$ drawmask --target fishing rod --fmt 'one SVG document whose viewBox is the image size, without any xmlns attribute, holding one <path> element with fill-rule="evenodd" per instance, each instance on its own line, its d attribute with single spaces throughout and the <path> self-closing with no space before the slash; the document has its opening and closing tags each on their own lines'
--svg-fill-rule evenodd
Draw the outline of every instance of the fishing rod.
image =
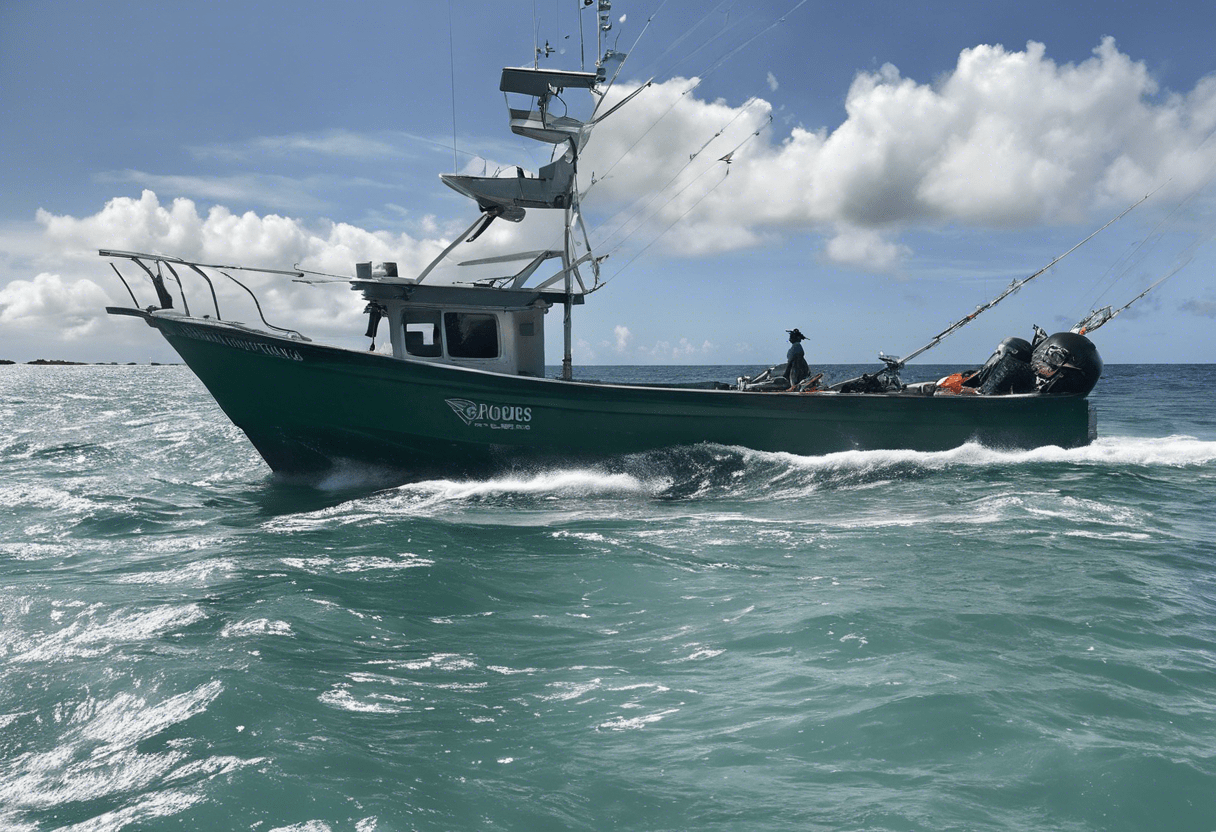
<svg viewBox="0 0 1216 832">
<path fill-rule="evenodd" d="M 1121 307 L 1113 310 L 1111 305 L 1094 310 L 1074 326 L 1070 331 L 1083 335 L 1088 335 L 1113 319 L 1150 293 L 1191 263 L 1200 245 L 1207 240 L 1197 239 L 1180 255 L 1178 261 L 1170 271 L 1151 284 Z"/>
<path fill-rule="evenodd" d="M 1002 292 L 992 300 L 979 306 L 971 313 L 956 321 L 932 338 L 927 344 L 903 357 L 899 358 L 879 352 L 879 359 L 885 363 L 887 371 L 897 372 L 913 359 L 939 344 L 948 336 L 972 321 L 983 312 L 993 307 L 1039 276 L 1045 273 L 1063 259 L 1130 212 L 1152 196 L 1167 183 L 1163 183 L 1151 191 L 1069 249 L 1056 257 L 1036 272 L 1024 278 L 1016 279 Z"/>
<path fill-rule="evenodd" d="M 1181 263 L 1164 276 L 1152 284 L 1122 307 L 1112 311 L 1112 306 L 1106 306 L 1093 311 L 1081 321 L 1076 324 L 1070 331 L 1082 335 L 1087 335 L 1095 331 L 1127 309 L 1134 303 L 1140 300 L 1183 268 L 1187 263 Z"/>
</svg>

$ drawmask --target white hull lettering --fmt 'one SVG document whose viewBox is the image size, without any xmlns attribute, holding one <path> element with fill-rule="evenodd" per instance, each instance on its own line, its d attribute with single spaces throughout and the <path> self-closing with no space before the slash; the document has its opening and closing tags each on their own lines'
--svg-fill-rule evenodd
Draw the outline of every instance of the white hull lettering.
<svg viewBox="0 0 1216 832">
<path fill-rule="evenodd" d="M 297 351 L 271 344 L 243 340 L 226 335 L 201 330 L 190 327 L 175 327 L 176 334 L 197 340 L 201 340 L 247 351 L 295 361 L 305 360 Z"/>
<path fill-rule="evenodd" d="M 484 427 L 503 430 L 531 430 L 532 408 L 514 405 L 491 405 L 463 399 L 446 399 L 445 401 L 455 414 L 469 427 Z"/>
</svg>

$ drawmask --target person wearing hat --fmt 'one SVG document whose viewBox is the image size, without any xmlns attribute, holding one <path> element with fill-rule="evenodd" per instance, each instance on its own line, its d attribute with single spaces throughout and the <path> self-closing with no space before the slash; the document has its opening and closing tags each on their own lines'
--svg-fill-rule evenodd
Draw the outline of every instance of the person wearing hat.
<svg viewBox="0 0 1216 832">
<path fill-rule="evenodd" d="M 806 339 L 797 327 L 788 331 L 791 345 L 787 353 L 787 365 L 785 375 L 792 387 L 810 375 L 809 368 L 804 356 L 804 351 L 800 342 Z"/>
</svg>

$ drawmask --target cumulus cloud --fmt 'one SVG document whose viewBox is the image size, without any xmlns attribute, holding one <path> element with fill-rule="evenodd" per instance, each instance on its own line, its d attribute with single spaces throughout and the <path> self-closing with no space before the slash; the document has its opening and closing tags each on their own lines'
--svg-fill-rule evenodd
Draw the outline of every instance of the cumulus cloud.
<svg viewBox="0 0 1216 832">
<path fill-rule="evenodd" d="M 69 341 L 95 332 L 100 314 L 109 301 L 107 293 L 91 280 L 83 279 L 66 283 L 59 274 L 39 273 L 32 281 L 14 280 L 0 290 L 0 323 L 17 328 L 33 328 L 53 326 Z"/>
<path fill-rule="evenodd" d="M 699 344 L 694 343 L 685 337 L 681 337 L 676 343 L 664 340 L 657 341 L 654 345 L 647 347 L 641 346 L 637 348 L 637 353 L 658 361 L 675 361 L 686 360 L 711 353 L 715 348 L 714 344 L 708 340 L 704 340 Z"/>
<path fill-rule="evenodd" d="M 856 75 L 845 100 L 846 119 L 833 129 L 796 128 L 782 136 L 771 128 L 772 105 L 758 97 L 739 104 L 697 98 L 697 79 L 676 78 L 654 85 L 597 128 L 580 164 L 597 254 L 614 254 L 613 265 L 660 239 L 669 252 L 694 256 L 750 247 L 790 234 L 823 235 L 823 258 L 860 269 L 892 270 L 912 254 L 901 233 L 948 223 L 977 228 L 1011 228 L 1086 221 L 1095 212 L 1109 215 L 1172 176 L 1166 192 L 1187 193 L 1216 162 L 1216 143 L 1203 141 L 1216 127 L 1216 74 L 1200 80 L 1190 92 L 1161 91 L 1144 65 L 1122 53 L 1108 38 L 1079 64 L 1056 64 L 1040 43 L 1015 52 L 996 45 L 963 50 L 953 70 L 930 84 L 907 79 L 891 65 Z M 0 320 L 11 325 L 69 321 L 68 332 L 85 333 L 110 297 L 124 296 L 116 281 L 98 278 L 97 248 L 149 251 L 201 261 L 306 269 L 349 276 L 356 261 L 396 260 L 403 274 L 417 273 L 464 225 L 428 218 L 408 233 L 371 231 L 346 223 L 231 210 L 219 204 L 202 211 L 190 198 L 161 202 L 151 188 L 137 198 L 117 197 L 89 217 L 37 212 L 44 251 L 55 251 L 56 263 L 40 262 L 0 290 Z M 289 320 L 319 336 L 360 330 L 361 308 L 342 288 L 321 290 L 254 273 L 248 276 L 272 319 Z M 392 136 L 337 133 L 263 138 L 232 150 L 233 158 L 279 151 L 372 158 L 392 156 L 402 143 Z M 198 193 L 231 205 L 249 204 L 249 192 L 282 191 L 297 205 L 307 192 L 307 182 L 250 175 L 214 178 L 162 177 L 154 181 L 171 193 Z M 560 212 L 530 211 L 528 224 L 495 223 L 460 260 L 512 250 L 549 248 L 559 239 Z M 683 341 L 638 348 L 623 326 L 601 348 L 671 360 L 706 354 L 713 346 Z M 618 83 L 610 92 L 608 107 L 634 89 Z M 149 174 L 131 171 L 110 175 L 121 181 L 148 180 Z M 1196 301 L 1187 311 L 1210 316 L 1210 301 Z M 244 299 L 234 288 L 220 302 Z"/>
<path fill-rule="evenodd" d="M 779 84 L 777 79 L 773 72 L 769 71 L 766 77 L 766 81 L 770 91 L 775 92 L 778 88 Z"/>
<path fill-rule="evenodd" d="M 373 232 L 344 223 L 325 221 L 309 224 L 297 219 L 272 214 L 236 213 L 217 205 L 201 214 L 192 200 L 179 198 L 163 206 L 154 192 L 145 190 L 139 199 L 124 197 L 112 199 L 96 214 L 80 218 L 40 211 L 36 214 L 46 242 L 64 257 L 87 261 L 89 270 L 102 266 L 95 253 L 102 248 L 166 254 L 200 262 L 291 269 L 297 263 L 301 269 L 344 275 L 352 274 L 355 261 L 397 261 L 403 273 L 417 272 L 446 245 L 442 237 L 419 239 L 403 233 Z M 323 332 L 349 332 L 358 326 L 361 308 L 342 293 L 293 283 L 286 277 L 247 272 L 240 278 L 256 290 L 270 320 L 289 318 Z M 81 314 L 89 308 L 93 316 L 103 315 L 104 302 L 82 303 L 82 282 L 68 284 L 39 275 L 36 289 L 23 280 L 10 283 L 8 301 L 26 317 L 59 317 L 54 306 L 69 304 Z M 220 305 L 248 303 L 242 291 L 220 279 Z M 146 279 L 138 269 L 127 275 L 137 293 L 149 291 Z M 201 285 L 187 295 L 200 305 L 209 295 Z M 239 314 L 256 316 L 256 312 L 243 308 Z M 152 302 L 150 293 L 142 302 Z"/>
<path fill-rule="evenodd" d="M 1042 44 L 1031 42 L 1021 52 L 987 44 L 962 51 L 954 70 L 930 85 L 902 77 L 894 65 L 857 75 L 847 93 L 845 121 L 832 130 L 796 128 L 778 142 L 766 126 L 772 106 L 760 99 L 735 107 L 694 97 L 695 79 L 673 79 L 645 91 L 630 105 L 635 120 L 651 129 L 603 128 L 608 140 L 591 157 L 600 172 L 612 170 L 599 196 L 623 199 L 627 193 L 667 186 L 624 231 L 646 226 L 653 235 L 681 216 L 685 221 L 667 237 L 668 246 L 684 253 L 700 253 L 754 245 L 774 233 L 806 232 L 827 234 L 826 256 L 833 261 L 878 269 L 894 268 L 909 251 L 895 241 L 902 231 L 949 222 L 988 228 L 1030 227 L 1042 223 L 1081 223 L 1094 212 L 1116 211 L 1171 177 L 1167 192 L 1187 193 L 1216 160 L 1216 144 L 1203 142 L 1216 126 L 1216 76 L 1205 77 L 1188 93 L 1161 92 L 1143 63 L 1131 60 L 1108 37 L 1081 64 L 1055 64 Z M 718 160 L 733 149 L 730 166 Z"/>
<path fill-rule="evenodd" d="M 877 230 L 844 226 L 840 226 L 827 246 L 827 254 L 832 261 L 845 265 L 882 270 L 890 270 L 911 253 L 909 248 L 885 239 Z"/>
</svg>

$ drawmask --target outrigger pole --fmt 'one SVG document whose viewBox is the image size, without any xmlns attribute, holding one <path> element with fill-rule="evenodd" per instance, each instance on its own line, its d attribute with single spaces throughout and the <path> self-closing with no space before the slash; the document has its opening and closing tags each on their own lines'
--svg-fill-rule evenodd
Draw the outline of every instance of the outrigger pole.
<svg viewBox="0 0 1216 832">
<path fill-rule="evenodd" d="M 1114 318 L 1150 293 L 1154 289 L 1163 283 L 1191 262 L 1192 257 L 1188 257 L 1177 265 L 1165 275 L 1154 282 L 1144 290 L 1118 309 L 1112 311 L 1112 306 L 1106 306 L 1093 311 L 1069 331 L 1083 335 L 1091 333 Z"/>
<path fill-rule="evenodd" d="M 1015 279 L 1005 290 L 992 300 L 979 306 L 971 313 L 955 322 L 932 338 L 927 344 L 901 358 L 886 355 L 880 352 L 879 359 L 885 363 L 887 371 L 897 372 L 905 366 L 908 362 L 941 343 L 944 338 L 961 328 L 985 311 L 993 307 L 1028 283 L 1049 270 L 1056 264 L 1123 217 L 1149 198 L 1168 183 L 1163 183 L 1138 200 L 1064 253 L 1059 255 L 1038 271 L 1022 279 Z"/>
</svg>

